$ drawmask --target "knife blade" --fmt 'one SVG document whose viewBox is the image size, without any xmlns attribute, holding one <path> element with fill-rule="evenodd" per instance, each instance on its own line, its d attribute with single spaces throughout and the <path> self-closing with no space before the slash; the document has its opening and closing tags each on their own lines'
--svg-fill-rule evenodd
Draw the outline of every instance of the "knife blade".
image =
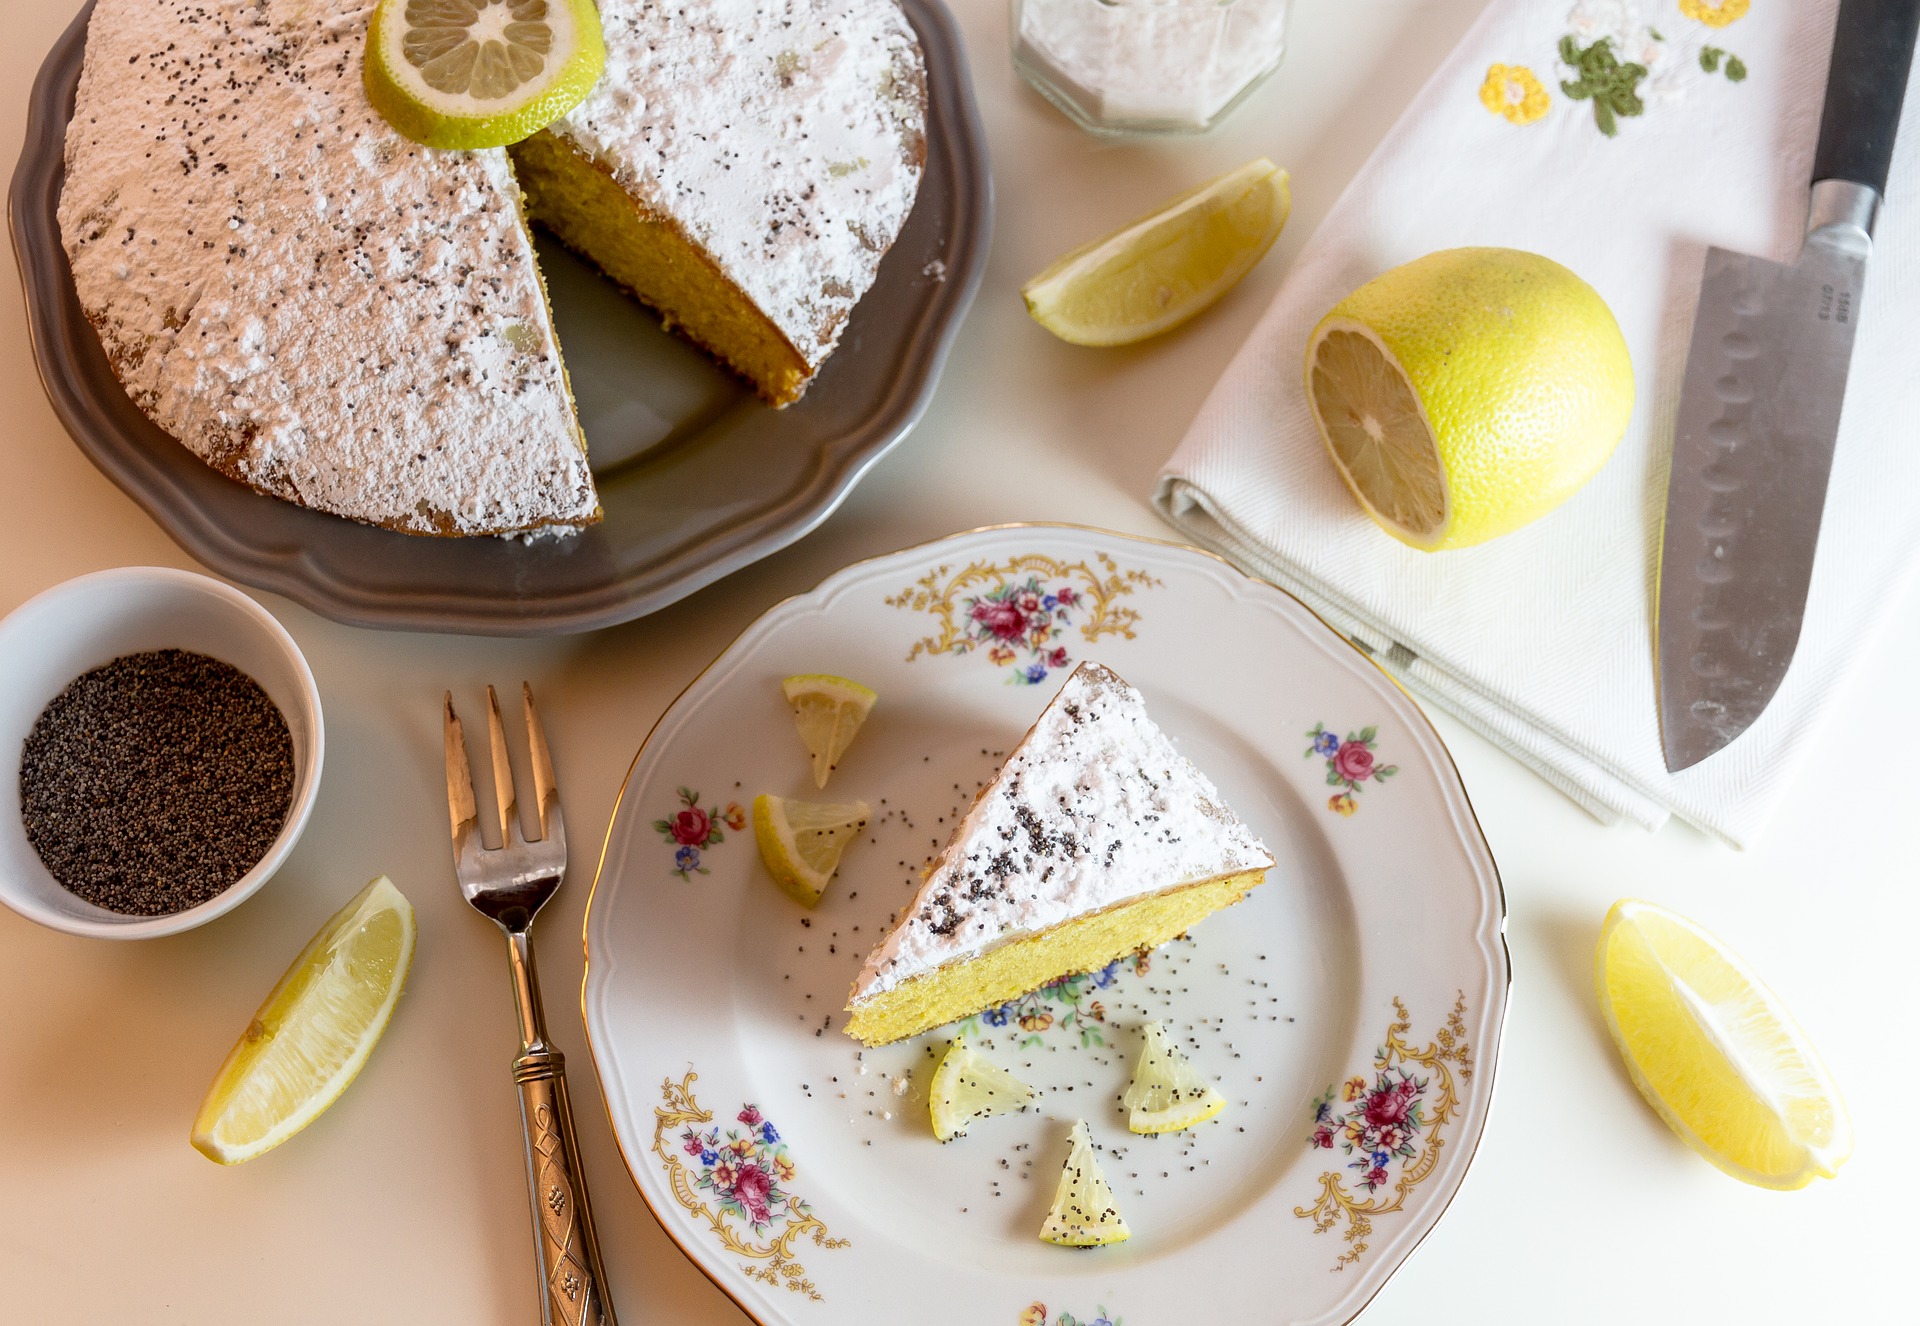
<svg viewBox="0 0 1920 1326">
<path fill-rule="evenodd" d="M 1751 726 L 1777 691 L 1798 645 L 1872 243 L 1920 18 L 1920 0 L 1841 0 L 1811 185 L 1807 232 L 1797 260 L 1781 263 L 1716 248 L 1708 250 L 1682 387 L 1659 568 L 1656 640 L 1659 720 L 1666 767 L 1675 773 L 1713 755 Z"/>
</svg>

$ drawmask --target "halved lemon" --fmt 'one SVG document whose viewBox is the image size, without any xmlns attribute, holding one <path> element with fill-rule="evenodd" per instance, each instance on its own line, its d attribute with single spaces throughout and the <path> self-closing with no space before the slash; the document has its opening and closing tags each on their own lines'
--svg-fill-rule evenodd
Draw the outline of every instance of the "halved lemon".
<svg viewBox="0 0 1920 1326">
<path fill-rule="evenodd" d="M 1036 1099 L 1034 1089 L 997 1065 L 965 1041 L 955 1041 L 938 1064 L 930 1088 L 931 1122 L 936 1139 L 944 1142 L 965 1134 L 972 1121 L 1024 1109 Z"/>
<path fill-rule="evenodd" d="M 848 846 L 866 824 L 872 810 L 865 802 L 839 804 L 806 802 L 762 794 L 755 798 L 753 809 L 754 832 L 762 860 L 771 875 L 791 897 L 808 907 L 816 905 Z"/>
<path fill-rule="evenodd" d="M 363 79 L 374 108 L 400 133 L 431 148 L 464 150 L 503 146 L 522 141 L 577 106 L 600 78 L 606 58 L 598 11 L 592 0 L 382 0 L 370 27 Z"/>
<path fill-rule="evenodd" d="M 356 1077 L 387 1026 L 406 979 L 415 947 L 415 922 L 412 907 L 386 876 L 374 880 L 323 926 L 280 978 L 215 1076 L 192 1128 L 192 1146 L 221 1164 L 251 1160 L 287 1140 L 324 1112 Z"/>
<path fill-rule="evenodd" d="M 1040 1235 L 1043 1241 L 1063 1246 L 1094 1247 L 1125 1241 L 1131 1233 L 1099 1165 L 1087 1123 L 1080 1119 L 1074 1123 L 1070 1139 L 1070 1153 L 1064 1166 L 1056 1196 Z"/>
<path fill-rule="evenodd" d="M 1074 249 L 1029 281 L 1022 290 L 1030 315 L 1051 333 L 1071 343 L 1093 346 L 1127 345 L 1162 333 L 1195 316 L 1226 293 L 1265 255 L 1285 224 L 1291 207 L 1287 173 L 1263 157 L 1175 198 L 1126 227 Z"/>
<path fill-rule="evenodd" d="M 1743 961 L 1697 925 L 1656 905 L 1627 898 L 1615 904 L 1602 927 L 1597 960 L 1598 994 L 1608 1025 L 1637 1087 L 1656 1112 L 1689 1145 L 1735 1179 L 1773 1189 L 1800 1189 L 1817 1177 L 1832 1178 L 1853 1150 L 1852 1130 L 1844 1102 L 1807 1037 L 1778 999 Z"/>
<path fill-rule="evenodd" d="M 793 709 L 798 732 L 812 758 L 812 770 L 816 788 L 824 788 L 837 764 L 857 734 L 878 697 L 873 690 L 856 681 L 829 674 L 800 674 L 783 679 L 782 690 Z"/>
<path fill-rule="evenodd" d="M 1129 1112 L 1128 1129 L 1140 1135 L 1188 1130 L 1216 1116 L 1225 1108 L 1226 1100 L 1200 1074 L 1166 1034 L 1161 1022 L 1153 1021 L 1142 1026 L 1143 1045 L 1132 1080 L 1121 1101 Z"/>
<path fill-rule="evenodd" d="M 1386 272 L 1348 295 L 1317 324 L 1306 347 L 1306 395 L 1334 464 L 1365 512 L 1393 537 L 1424 551 L 1464 547 L 1508 533 L 1556 508 L 1598 472 L 1622 437 L 1632 412 L 1635 380 L 1626 343 L 1610 310 L 1597 292 L 1568 268 L 1538 254 L 1499 247 L 1439 251 Z"/>
</svg>

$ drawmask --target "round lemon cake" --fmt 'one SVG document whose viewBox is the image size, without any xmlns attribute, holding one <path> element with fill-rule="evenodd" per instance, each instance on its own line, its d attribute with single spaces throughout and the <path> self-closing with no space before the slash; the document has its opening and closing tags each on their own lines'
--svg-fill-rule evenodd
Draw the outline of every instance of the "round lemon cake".
<svg viewBox="0 0 1920 1326">
<path fill-rule="evenodd" d="M 537 218 L 780 404 L 797 399 L 827 357 L 911 209 L 924 157 L 924 72 L 918 44 L 893 0 L 601 0 L 608 72 L 576 111 L 513 150 L 433 151 L 404 138 L 373 110 L 364 88 L 364 54 L 373 5 L 359 0 L 97 0 L 68 136 L 60 223 L 78 297 L 129 397 L 156 423 L 217 470 L 260 491 L 325 512 L 416 534 L 471 535 L 576 529 L 600 518 L 598 501 L 528 226 Z"/>
</svg>

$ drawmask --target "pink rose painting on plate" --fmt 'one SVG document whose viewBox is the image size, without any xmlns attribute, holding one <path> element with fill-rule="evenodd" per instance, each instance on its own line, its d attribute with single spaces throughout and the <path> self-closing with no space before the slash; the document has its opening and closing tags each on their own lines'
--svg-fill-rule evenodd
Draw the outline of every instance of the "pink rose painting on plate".
<svg viewBox="0 0 1920 1326">
<path fill-rule="evenodd" d="M 779 1133 L 754 1105 L 748 1103 L 736 1115 L 740 1128 L 698 1130 L 690 1128 L 682 1132 L 682 1150 L 694 1160 L 693 1181 L 697 1188 L 712 1193 L 721 1211 L 745 1222 L 756 1233 L 766 1233 L 771 1227 L 808 1214 L 806 1203 L 790 1195 L 782 1185 L 792 1179 L 795 1170 Z"/>
<path fill-rule="evenodd" d="M 653 827 L 675 850 L 672 874 L 689 881 L 694 873 L 705 874 L 710 872 L 702 863 L 702 851 L 724 841 L 726 831 L 740 832 L 747 826 L 746 810 L 737 803 L 729 802 L 723 810 L 718 806 L 701 809 L 699 792 L 684 786 L 677 789 L 681 807 L 668 817 L 653 821 Z"/>
<path fill-rule="evenodd" d="M 1328 800 L 1328 809 L 1344 817 L 1351 817 L 1359 808 L 1357 796 L 1365 782 L 1384 782 L 1399 772 L 1397 766 L 1379 763 L 1376 754 L 1378 728 L 1371 725 L 1350 733 L 1343 739 L 1323 724 L 1317 724 L 1308 734 L 1312 743 L 1305 753 L 1308 758 L 1324 758 L 1327 768 L 1326 783 L 1340 789 Z"/>
</svg>

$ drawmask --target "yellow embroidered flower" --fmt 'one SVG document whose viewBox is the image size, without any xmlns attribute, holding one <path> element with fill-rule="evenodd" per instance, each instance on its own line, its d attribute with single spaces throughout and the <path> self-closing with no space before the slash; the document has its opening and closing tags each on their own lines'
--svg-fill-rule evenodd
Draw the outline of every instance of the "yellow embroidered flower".
<svg viewBox="0 0 1920 1326">
<path fill-rule="evenodd" d="M 1511 124 L 1522 125 L 1536 121 L 1546 114 L 1550 104 L 1550 97 L 1534 73 L 1528 67 L 1492 64 L 1480 89 L 1480 99 L 1489 111 L 1503 115 Z M 1722 0 L 1727 6 L 1744 5 L 1745 0 Z"/>
<path fill-rule="evenodd" d="M 1686 17 L 1715 28 L 1726 27 L 1746 15 L 1750 7 L 1750 0 L 1679 0 L 1680 11 Z"/>
</svg>

